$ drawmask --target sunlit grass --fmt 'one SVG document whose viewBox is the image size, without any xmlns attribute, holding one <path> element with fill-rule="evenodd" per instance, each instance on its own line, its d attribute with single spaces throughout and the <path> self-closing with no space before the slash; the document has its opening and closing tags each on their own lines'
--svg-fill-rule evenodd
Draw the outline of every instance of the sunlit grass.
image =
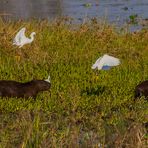
<svg viewBox="0 0 148 148">
<path fill-rule="evenodd" d="M 144 30 L 134 33 L 121 32 L 114 27 L 103 23 L 93 21 L 88 23 L 74 27 L 63 21 L 57 21 L 53 23 L 49 23 L 45 21 L 39 22 L 35 21 L 29 22 L 23 22 L 7 23 L 0 21 L 0 79 L 13 80 L 24 82 L 34 79 L 45 79 L 50 73 L 52 82 L 51 93 L 45 92 L 39 94 L 36 100 L 30 99 L 27 100 L 19 98 L 0 98 L 0 145 L 3 147 L 26 147 L 59 147 L 68 146 L 70 147 L 107 145 L 122 146 L 131 146 L 136 145 L 145 146 L 147 139 L 143 139 L 145 132 L 142 124 L 148 121 L 148 103 L 143 98 L 134 102 L 134 87 L 141 81 L 148 79 L 148 31 Z M 91 67 L 98 57 L 106 53 L 121 59 L 121 65 L 113 68 L 109 71 L 93 71 Z M 17 31 L 22 27 L 26 27 L 28 36 L 32 31 L 36 32 L 35 40 L 30 45 L 26 45 L 20 49 L 12 45 L 12 41 Z M 133 129 L 136 127 L 135 133 L 140 134 L 140 141 L 134 142 L 137 137 L 129 129 Z"/>
</svg>

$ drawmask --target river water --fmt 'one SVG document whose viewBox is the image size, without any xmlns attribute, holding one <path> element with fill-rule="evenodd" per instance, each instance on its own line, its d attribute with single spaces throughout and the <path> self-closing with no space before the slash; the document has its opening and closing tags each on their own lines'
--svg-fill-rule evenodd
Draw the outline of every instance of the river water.
<svg viewBox="0 0 148 148">
<path fill-rule="evenodd" d="M 144 19 L 148 19 L 148 0 L 0 0 L 0 16 L 6 20 L 27 19 L 33 18 L 42 19 L 46 19 L 50 20 L 54 19 L 58 17 L 68 16 L 73 18 L 77 22 L 81 22 L 85 18 L 105 18 L 110 22 L 119 22 L 119 24 L 123 24 L 129 21 L 130 16 L 135 15 Z"/>
</svg>

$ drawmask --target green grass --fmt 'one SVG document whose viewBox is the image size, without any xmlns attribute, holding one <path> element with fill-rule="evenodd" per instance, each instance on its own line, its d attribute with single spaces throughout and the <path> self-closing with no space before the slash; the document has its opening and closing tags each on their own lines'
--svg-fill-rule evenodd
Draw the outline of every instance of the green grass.
<svg viewBox="0 0 148 148">
<path fill-rule="evenodd" d="M 10 80 L 14 80 L 22 82 L 26 82 L 35 79 L 46 79 L 50 73 L 52 83 L 51 94 L 47 92 L 40 93 L 36 99 L 10 98 L 0 98 L 0 147 L 4 148 L 11 147 L 35 148 L 40 147 L 98 147 L 98 145 L 116 147 L 124 146 L 129 147 L 137 146 L 146 147 L 147 141 L 146 130 L 143 125 L 148 121 L 148 102 L 142 98 L 134 102 L 134 87 L 141 81 L 148 79 L 148 31 L 144 30 L 134 33 L 127 32 L 126 29 L 117 30 L 115 27 L 102 22 L 91 21 L 85 24 L 73 26 L 63 20 L 59 20 L 52 23 L 46 21 L 38 22 L 38 21 L 6 23 L 2 21 L 0 23 L 0 79 Z M 121 65 L 113 68 L 109 71 L 95 71 L 91 69 L 92 64 L 96 61 L 97 58 L 107 53 L 121 59 Z M 32 44 L 26 45 L 20 49 L 12 45 L 12 41 L 17 31 L 24 26 L 27 28 L 27 36 L 34 30 L 36 33 L 35 39 Z"/>
</svg>

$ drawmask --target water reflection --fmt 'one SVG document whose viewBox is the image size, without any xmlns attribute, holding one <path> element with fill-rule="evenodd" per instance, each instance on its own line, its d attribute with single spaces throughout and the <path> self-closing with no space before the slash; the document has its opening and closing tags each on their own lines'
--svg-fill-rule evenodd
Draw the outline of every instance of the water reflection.
<svg viewBox="0 0 148 148">
<path fill-rule="evenodd" d="M 58 17 L 56 16 L 61 16 L 62 12 L 61 5 L 61 0 L 1 0 L 0 5 L 0 13 L 3 18 L 8 19 L 22 19 L 37 18 L 44 19 L 42 18 L 50 19 Z"/>
<path fill-rule="evenodd" d="M 94 17 L 101 18 L 106 18 L 111 22 L 117 22 L 120 24 L 118 25 L 124 24 L 128 20 L 130 15 L 136 15 L 146 19 L 148 18 L 148 1 L 146 0 L 93 0 L 0 0 L 0 15 L 4 17 L 2 18 L 9 19 L 27 19 L 31 18 L 46 19 L 50 20 L 61 16 L 68 16 L 72 17 L 76 20 L 80 20 L 80 23 L 85 17 L 90 18 Z"/>
</svg>

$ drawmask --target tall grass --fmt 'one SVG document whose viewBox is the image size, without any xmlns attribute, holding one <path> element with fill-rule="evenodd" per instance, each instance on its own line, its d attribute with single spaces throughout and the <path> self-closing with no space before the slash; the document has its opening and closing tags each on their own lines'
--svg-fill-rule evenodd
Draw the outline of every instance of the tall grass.
<svg viewBox="0 0 148 148">
<path fill-rule="evenodd" d="M 142 98 L 134 102 L 134 87 L 141 81 L 148 79 L 148 30 L 142 30 L 138 32 L 132 33 L 122 30 L 117 30 L 116 27 L 103 23 L 95 21 L 91 21 L 81 25 L 73 26 L 62 20 L 58 20 L 52 23 L 45 21 L 37 22 L 39 21 L 22 22 L 22 21 L 6 23 L 1 20 L 0 25 L 0 79 L 13 80 L 24 82 L 34 79 L 45 79 L 50 73 L 52 82 L 51 93 L 47 92 L 40 93 L 36 99 L 10 98 L 0 98 L 0 147 L 21 147 L 23 148 L 30 147 L 99 147 L 139 147 L 146 147 L 148 143 L 148 138 L 143 124 L 148 122 L 148 102 Z M 117 67 L 113 68 L 109 71 L 94 71 L 90 68 L 97 58 L 106 53 L 121 59 L 121 65 Z M 37 32 L 34 42 L 20 49 L 12 45 L 12 41 L 18 30 L 23 27 L 27 27 L 27 36 L 33 31 Z"/>
</svg>

